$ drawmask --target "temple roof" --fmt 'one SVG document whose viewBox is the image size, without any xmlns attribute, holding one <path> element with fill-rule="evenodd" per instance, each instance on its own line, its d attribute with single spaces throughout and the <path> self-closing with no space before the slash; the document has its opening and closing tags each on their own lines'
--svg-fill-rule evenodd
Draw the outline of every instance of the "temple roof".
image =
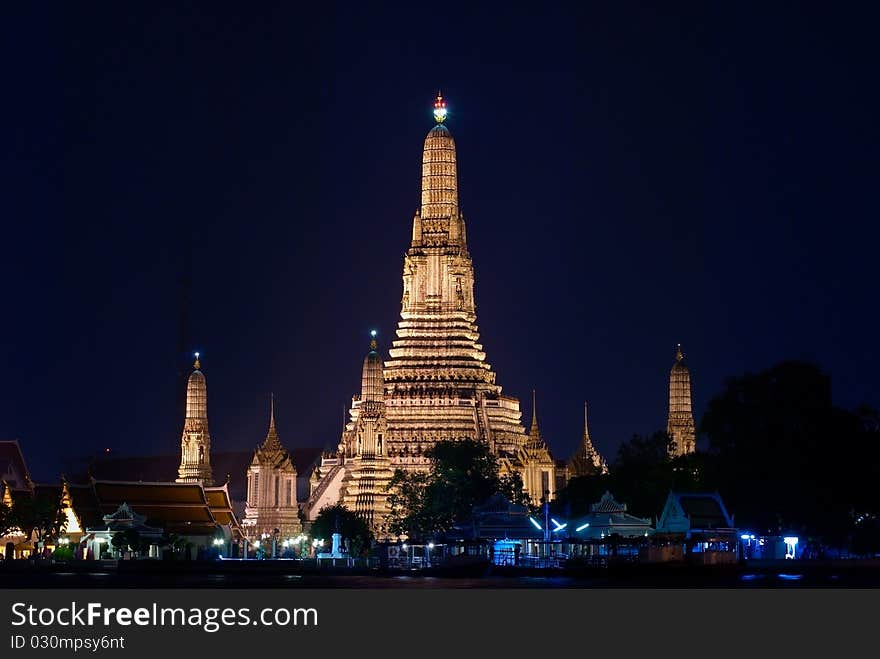
<svg viewBox="0 0 880 659">
<path fill-rule="evenodd" d="M 30 477 L 18 440 L 0 440 L 0 479 L 6 479 L 13 488 L 20 488 L 27 487 Z"/>
</svg>

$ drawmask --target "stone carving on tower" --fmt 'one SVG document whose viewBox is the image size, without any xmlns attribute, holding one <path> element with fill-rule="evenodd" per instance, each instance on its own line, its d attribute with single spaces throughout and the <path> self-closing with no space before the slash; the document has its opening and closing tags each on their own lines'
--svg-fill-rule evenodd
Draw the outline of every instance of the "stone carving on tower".
<svg viewBox="0 0 880 659">
<path fill-rule="evenodd" d="M 199 482 L 206 486 L 212 485 L 213 481 L 210 460 L 210 435 L 208 426 L 206 380 L 200 369 L 199 353 L 195 353 L 194 370 L 190 375 L 187 384 L 186 415 L 181 440 L 181 459 L 177 482 Z"/>
<path fill-rule="evenodd" d="M 340 446 L 344 462 L 344 473 L 341 484 L 341 497 L 343 505 L 364 518 L 378 537 L 383 537 L 385 519 L 389 512 L 387 486 L 394 474 L 386 452 L 388 427 L 385 411 L 386 410 L 382 359 L 377 350 L 377 341 L 373 330 L 370 350 L 363 361 L 361 394 L 352 398 L 350 421 L 346 424 Z"/>
<path fill-rule="evenodd" d="M 256 450 L 247 472 L 247 500 L 242 524 L 250 538 L 259 538 L 264 534 L 272 536 L 277 528 L 281 538 L 288 538 L 299 535 L 302 530 L 296 493 L 297 471 L 289 453 L 281 443 L 275 426 L 274 409 L 274 395 L 271 399 L 269 428 L 265 440 Z"/>
<path fill-rule="evenodd" d="M 681 345 L 677 345 L 676 360 L 671 369 L 669 383 L 669 408 L 667 428 L 667 433 L 673 442 L 670 451 L 671 458 L 695 452 L 695 425 L 692 410 L 691 382 L 690 373 L 684 361 Z"/>
<path fill-rule="evenodd" d="M 587 408 L 587 404 L 585 401 L 584 406 L 584 429 L 581 443 L 569 461 L 567 466 L 569 478 L 605 474 L 609 471 L 605 460 L 595 448 L 591 440 L 588 427 Z"/>
<path fill-rule="evenodd" d="M 530 496 L 535 503 L 539 503 L 542 497 L 555 498 L 556 481 L 555 476 L 555 463 L 539 429 L 536 408 L 536 395 L 533 389 L 533 414 L 528 439 L 525 445 L 519 452 L 519 461 L 522 466 L 521 471 L 524 489 Z"/>
</svg>

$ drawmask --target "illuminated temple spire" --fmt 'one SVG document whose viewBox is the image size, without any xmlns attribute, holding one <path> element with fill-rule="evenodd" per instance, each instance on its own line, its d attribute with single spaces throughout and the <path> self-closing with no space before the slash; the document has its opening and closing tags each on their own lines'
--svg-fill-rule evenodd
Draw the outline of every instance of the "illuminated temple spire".
<svg viewBox="0 0 880 659">
<path fill-rule="evenodd" d="M 456 144 L 447 126 L 446 101 L 439 92 L 433 106 L 435 124 L 427 133 L 423 143 L 421 202 L 413 217 L 411 241 L 404 258 L 400 321 L 384 369 L 385 412 L 387 416 L 386 453 L 394 465 L 409 470 L 428 469 L 429 462 L 425 454 L 437 441 L 467 438 L 486 443 L 507 468 L 521 470 L 523 459 L 534 463 L 535 479 L 524 478 L 527 492 L 537 502 L 547 489 L 554 491 L 553 464 L 547 465 L 546 446 L 524 457 L 520 452 L 532 443 L 523 425 L 519 399 L 504 395 L 479 340 L 474 289 L 474 267 L 467 245 L 465 219 L 459 205 Z"/>
<path fill-rule="evenodd" d="M 539 427 L 537 417 L 536 394 L 536 390 L 532 389 L 533 396 L 532 417 L 531 426 L 529 431 L 529 435 L 531 443 L 537 445 L 545 445 Z"/>
<path fill-rule="evenodd" d="M 588 406 L 586 400 L 584 403 L 584 425 L 581 443 L 569 462 L 569 472 L 572 477 L 591 475 L 598 473 L 608 473 L 607 465 L 604 459 L 595 448 L 590 437 L 588 423 Z"/>
<path fill-rule="evenodd" d="M 177 482 L 200 482 L 206 485 L 212 485 L 212 472 L 210 462 L 210 435 L 208 426 L 206 380 L 200 369 L 199 353 L 196 351 L 193 369 L 187 384 L 186 415 L 181 440 L 181 461 L 178 474 Z"/>
<path fill-rule="evenodd" d="M 695 452 L 695 426 L 692 408 L 691 383 L 690 373 L 684 361 L 681 344 L 677 344 L 675 362 L 670 370 L 669 389 L 669 410 L 667 428 L 667 433 L 673 441 L 673 446 L 670 450 L 670 454 L 675 457 Z"/>
<path fill-rule="evenodd" d="M 270 394 L 270 413 L 269 428 L 265 439 L 261 447 L 261 450 L 266 451 L 281 451 L 283 448 L 276 430 L 275 422 L 274 403 L 274 394 Z"/>
<path fill-rule="evenodd" d="M 393 472 L 386 454 L 387 426 L 382 359 L 379 353 L 375 329 L 371 334 L 370 349 L 363 361 L 361 394 L 353 400 L 352 415 L 353 423 L 343 432 L 342 449 L 344 453 L 346 469 L 341 485 L 341 498 L 344 505 L 366 521 L 378 536 L 384 536 L 383 524 L 388 513 L 388 494 L 385 489 L 393 476 Z"/>
<path fill-rule="evenodd" d="M 272 534 L 277 528 L 283 537 L 290 537 L 302 532 L 296 495 L 296 485 L 297 473 L 290 454 L 281 442 L 276 429 L 275 417 L 274 394 L 270 394 L 270 412 L 269 427 L 264 441 L 255 451 L 247 472 L 247 496 L 243 526 L 249 538 L 258 538 L 265 533 Z"/>
</svg>

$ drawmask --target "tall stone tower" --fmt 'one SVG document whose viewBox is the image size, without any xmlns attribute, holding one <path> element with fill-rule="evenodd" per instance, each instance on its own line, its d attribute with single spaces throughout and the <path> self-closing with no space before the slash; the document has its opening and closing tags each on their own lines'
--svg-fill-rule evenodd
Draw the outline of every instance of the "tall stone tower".
<svg viewBox="0 0 880 659">
<path fill-rule="evenodd" d="M 479 341 L 474 294 L 474 269 L 468 249 L 464 215 L 459 207 L 456 144 L 445 123 L 447 105 L 439 93 L 434 108 L 436 123 L 425 138 L 422 159 L 421 205 L 413 217 L 411 242 L 404 259 L 401 317 L 384 371 L 386 412 L 388 425 L 387 452 L 395 467 L 419 469 L 428 465 L 423 452 L 439 440 L 469 438 L 487 442 L 494 453 L 513 468 L 520 468 L 517 456 L 528 440 L 522 423 L 519 400 L 503 394 Z M 529 492 L 537 500 L 543 495 Z"/>
<path fill-rule="evenodd" d="M 269 427 L 265 440 L 255 453 L 247 472 L 247 500 L 244 519 L 242 523 L 249 537 L 259 538 L 264 533 L 271 535 L 278 529 L 282 540 L 301 534 L 302 529 L 296 495 L 297 472 L 289 453 L 281 443 L 274 423 L 274 395 L 271 399 Z"/>
<path fill-rule="evenodd" d="M 684 362 L 681 344 L 677 345 L 676 360 L 671 369 L 669 383 L 669 408 L 667 428 L 667 433 L 672 440 L 674 445 L 670 450 L 670 456 L 675 457 L 695 452 L 695 425 L 692 410 L 691 383 L 690 372 Z"/>
<path fill-rule="evenodd" d="M 591 440 L 588 427 L 587 403 L 585 401 L 584 406 L 584 426 L 583 435 L 579 446 L 569 461 L 567 466 L 570 478 L 608 473 L 608 468 L 604 459 L 595 448 Z"/>
<path fill-rule="evenodd" d="M 393 475 L 389 459 L 386 454 L 388 426 L 386 412 L 382 358 L 378 353 L 374 330 L 369 350 L 364 359 L 362 370 L 362 384 L 360 396 L 354 397 L 350 414 L 351 422 L 346 425 L 341 446 L 344 456 L 345 473 L 341 485 L 343 505 L 365 519 L 379 538 L 384 535 L 383 524 L 389 511 L 387 486 Z"/>
<path fill-rule="evenodd" d="M 200 482 L 204 485 L 212 485 L 212 471 L 210 463 L 210 436 L 208 424 L 206 380 L 200 369 L 199 353 L 195 353 L 194 369 L 188 378 L 186 404 L 186 415 L 181 440 L 181 459 L 177 482 Z"/>
</svg>

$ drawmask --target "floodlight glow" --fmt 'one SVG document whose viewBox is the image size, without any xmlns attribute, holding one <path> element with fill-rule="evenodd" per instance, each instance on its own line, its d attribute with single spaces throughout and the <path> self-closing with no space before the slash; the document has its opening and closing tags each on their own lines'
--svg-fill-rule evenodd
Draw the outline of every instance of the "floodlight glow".
<svg viewBox="0 0 880 659">
<path fill-rule="evenodd" d="M 402 549 L 405 551 L 407 548 L 407 544 L 405 543 L 402 544 Z"/>
<path fill-rule="evenodd" d="M 371 333 L 371 337 L 375 338 L 376 334 L 377 336 L 377 331 L 375 330 L 371 330 L 370 335 Z"/>
<path fill-rule="evenodd" d="M 434 104 L 434 108 L 433 113 L 435 120 L 438 124 L 442 124 L 445 119 L 447 115 L 446 103 L 443 98 L 439 91 Z"/>
<path fill-rule="evenodd" d="M 542 528 L 541 526 L 534 518 L 530 517 L 529 519 L 536 529 L 541 530 Z"/>
<path fill-rule="evenodd" d="M 798 544 L 798 537 L 785 537 L 784 540 L 785 543 L 790 545 L 794 545 Z"/>
<path fill-rule="evenodd" d="M 749 534 L 742 534 L 741 537 L 742 540 L 749 540 L 750 537 Z"/>
<path fill-rule="evenodd" d="M 576 528 L 576 532 L 579 532 L 586 528 L 590 526 L 590 523 L 586 523 Z"/>
<path fill-rule="evenodd" d="M 199 358 L 200 354 L 201 353 L 197 351 L 197 352 L 194 353 L 194 354 L 197 360 Z"/>
<path fill-rule="evenodd" d="M 567 526 L 567 522 L 566 524 L 558 525 L 557 528 L 553 529 L 553 532 L 558 532 L 566 528 Z"/>
<path fill-rule="evenodd" d="M 428 546 L 430 550 L 434 548 L 434 544 L 432 541 L 431 544 L 430 542 Z"/>
<path fill-rule="evenodd" d="M 260 540 L 256 540 L 253 542 L 253 546 L 255 547 L 259 547 L 260 545 Z"/>
</svg>

